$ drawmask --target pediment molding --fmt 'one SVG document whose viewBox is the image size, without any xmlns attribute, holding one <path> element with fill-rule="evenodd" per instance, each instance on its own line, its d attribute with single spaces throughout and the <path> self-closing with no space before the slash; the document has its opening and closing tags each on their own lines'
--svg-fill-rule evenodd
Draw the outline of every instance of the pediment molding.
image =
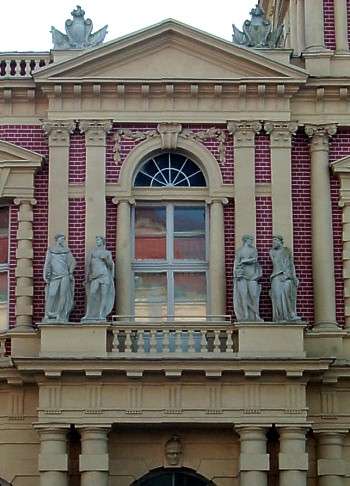
<svg viewBox="0 0 350 486">
<path fill-rule="evenodd" d="M 346 174 L 350 175 L 350 155 L 348 155 L 331 163 L 331 168 L 333 173 L 343 175 L 341 174 Z"/>
<path fill-rule="evenodd" d="M 0 198 L 33 198 L 34 194 L 34 176 L 36 171 L 41 167 L 43 160 L 43 156 L 37 153 L 8 142 L 0 140 Z"/>
</svg>

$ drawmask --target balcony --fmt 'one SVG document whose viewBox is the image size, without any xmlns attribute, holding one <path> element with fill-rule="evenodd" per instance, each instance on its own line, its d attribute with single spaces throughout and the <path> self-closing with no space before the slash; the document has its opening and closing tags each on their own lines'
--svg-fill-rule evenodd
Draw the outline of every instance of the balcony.
<svg viewBox="0 0 350 486">
<path fill-rule="evenodd" d="M 36 53 L 28 52 L 2 52 L 0 55 L 0 79 L 11 79 L 15 78 L 17 79 L 30 78 L 32 73 L 36 70 L 49 64 L 52 62 L 49 52 Z"/>
</svg>

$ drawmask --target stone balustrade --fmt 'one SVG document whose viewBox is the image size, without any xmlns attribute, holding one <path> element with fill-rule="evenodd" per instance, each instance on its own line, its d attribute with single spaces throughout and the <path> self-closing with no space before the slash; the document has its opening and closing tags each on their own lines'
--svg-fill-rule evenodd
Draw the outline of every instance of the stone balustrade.
<svg viewBox="0 0 350 486">
<path fill-rule="evenodd" d="M 230 324 L 224 321 L 211 323 L 207 321 L 205 322 L 179 322 L 153 323 L 149 324 L 141 323 L 133 324 L 129 322 L 125 323 L 119 323 L 112 326 L 113 338 L 112 352 L 121 355 L 142 355 L 142 357 L 149 357 L 169 355 L 180 355 L 184 358 L 190 358 L 194 355 L 204 355 L 207 357 L 218 355 L 227 355 L 237 352 L 237 330 Z"/>
<path fill-rule="evenodd" d="M 51 63 L 52 61 L 48 52 L 37 53 L 25 52 L 24 53 L 18 52 L 12 52 L 6 53 L 0 53 L 0 78 L 23 78 L 30 77 L 33 72 L 38 69 Z"/>
<path fill-rule="evenodd" d="M 4 357 L 5 357 L 6 349 L 5 342 L 6 344 L 6 339 L 4 334 L 0 334 L 0 359 Z"/>
</svg>

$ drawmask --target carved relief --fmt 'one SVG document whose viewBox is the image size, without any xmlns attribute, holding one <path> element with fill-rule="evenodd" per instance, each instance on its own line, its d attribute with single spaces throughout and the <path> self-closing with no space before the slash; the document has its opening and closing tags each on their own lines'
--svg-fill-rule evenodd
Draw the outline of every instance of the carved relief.
<svg viewBox="0 0 350 486">
<path fill-rule="evenodd" d="M 19 387 L 11 390 L 8 396 L 8 416 L 10 420 L 24 420 L 24 392 L 22 386 L 20 389 Z"/>
<path fill-rule="evenodd" d="M 129 139 L 135 141 L 136 143 L 147 140 L 159 135 L 156 130 L 140 131 L 134 131 L 127 129 L 118 129 L 113 138 L 115 143 L 113 148 L 114 158 L 115 162 L 120 163 L 121 161 L 121 157 L 120 153 L 121 147 L 121 141 L 124 139 Z"/>
<path fill-rule="evenodd" d="M 203 142 L 212 139 L 216 139 L 219 143 L 219 159 L 221 163 L 225 161 L 225 139 L 226 141 L 225 132 L 221 129 L 216 128 L 214 127 L 208 128 L 210 129 L 195 132 L 189 129 L 184 129 L 181 134 L 182 137 L 189 139 L 196 142 Z"/>
<path fill-rule="evenodd" d="M 259 384 L 249 384 L 244 387 L 244 407 L 243 414 L 261 414 L 261 388 Z"/>
<path fill-rule="evenodd" d="M 126 411 L 127 414 L 142 414 L 143 391 L 142 385 L 130 385 L 128 391 L 129 403 L 129 407 Z"/>
<path fill-rule="evenodd" d="M 285 412 L 288 414 L 298 414 L 302 413 L 305 406 L 305 389 L 302 385 L 296 384 L 290 384 L 285 386 Z"/>
<path fill-rule="evenodd" d="M 165 445 L 165 464 L 171 467 L 178 466 L 182 466 L 183 446 L 181 441 L 178 436 L 174 436 L 169 439 Z"/>
<path fill-rule="evenodd" d="M 91 384 L 86 386 L 86 402 L 88 405 L 87 409 L 85 411 L 86 414 L 101 414 L 102 412 L 101 408 L 102 402 L 102 385 L 100 384 Z"/>
<path fill-rule="evenodd" d="M 182 405 L 182 389 L 181 385 L 170 385 L 167 390 L 168 406 L 166 410 L 165 409 L 165 413 L 170 414 L 180 414 L 183 412 Z"/>
<path fill-rule="evenodd" d="M 208 387 L 208 407 L 207 414 L 221 414 L 222 412 L 222 387 L 220 384 L 216 384 Z"/>
<path fill-rule="evenodd" d="M 327 389 L 323 389 L 321 392 L 321 413 L 322 415 L 327 417 L 329 416 L 336 415 L 338 407 L 337 406 L 337 394 L 335 390 Z"/>
<path fill-rule="evenodd" d="M 47 405 L 43 412 L 46 414 L 61 414 L 62 412 L 62 408 L 61 404 L 62 396 L 61 385 L 52 385 L 44 388 L 43 389 L 45 392 L 47 401 Z"/>
</svg>

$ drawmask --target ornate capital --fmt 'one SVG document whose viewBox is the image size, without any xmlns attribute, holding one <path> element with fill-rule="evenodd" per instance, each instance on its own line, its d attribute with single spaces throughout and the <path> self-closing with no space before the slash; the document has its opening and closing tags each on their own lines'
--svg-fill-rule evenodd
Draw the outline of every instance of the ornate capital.
<svg viewBox="0 0 350 486">
<path fill-rule="evenodd" d="M 255 134 L 257 134 L 261 131 L 262 127 L 262 123 L 259 121 L 241 121 L 235 122 L 230 120 L 227 125 L 228 130 L 230 134 L 234 135 L 235 139 L 235 146 L 244 147 L 249 147 L 254 146 L 255 142 Z"/>
<path fill-rule="evenodd" d="M 331 137 L 335 135 L 337 131 L 337 125 L 335 124 L 324 124 L 320 125 L 305 125 L 305 131 L 306 135 L 312 138 L 316 136 L 323 137 Z"/>
<path fill-rule="evenodd" d="M 112 126 L 112 120 L 80 120 L 79 123 L 79 128 L 80 132 L 86 134 L 86 145 L 99 146 L 104 146 L 106 143 L 106 134 L 111 130 Z"/>
<path fill-rule="evenodd" d="M 157 130 L 160 135 L 161 139 L 161 143 L 162 149 L 177 149 L 177 143 L 178 137 L 182 130 L 181 124 L 177 123 L 161 123 L 157 125 Z"/>
<path fill-rule="evenodd" d="M 26 205 L 33 206 L 37 204 L 37 200 L 34 198 L 15 198 L 14 200 L 14 204 L 18 206 Z"/>
<path fill-rule="evenodd" d="M 69 142 L 70 134 L 75 130 L 76 126 L 76 122 L 72 120 L 68 120 L 64 121 L 43 121 L 42 126 L 45 133 L 49 138 L 49 146 L 68 146 Z"/>
<path fill-rule="evenodd" d="M 270 135 L 271 143 L 275 145 L 282 146 L 290 146 L 291 140 L 291 136 L 295 134 L 298 128 L 298 122 L 264 122 L 264 128 L 266 133 Z"/>
</svg>

